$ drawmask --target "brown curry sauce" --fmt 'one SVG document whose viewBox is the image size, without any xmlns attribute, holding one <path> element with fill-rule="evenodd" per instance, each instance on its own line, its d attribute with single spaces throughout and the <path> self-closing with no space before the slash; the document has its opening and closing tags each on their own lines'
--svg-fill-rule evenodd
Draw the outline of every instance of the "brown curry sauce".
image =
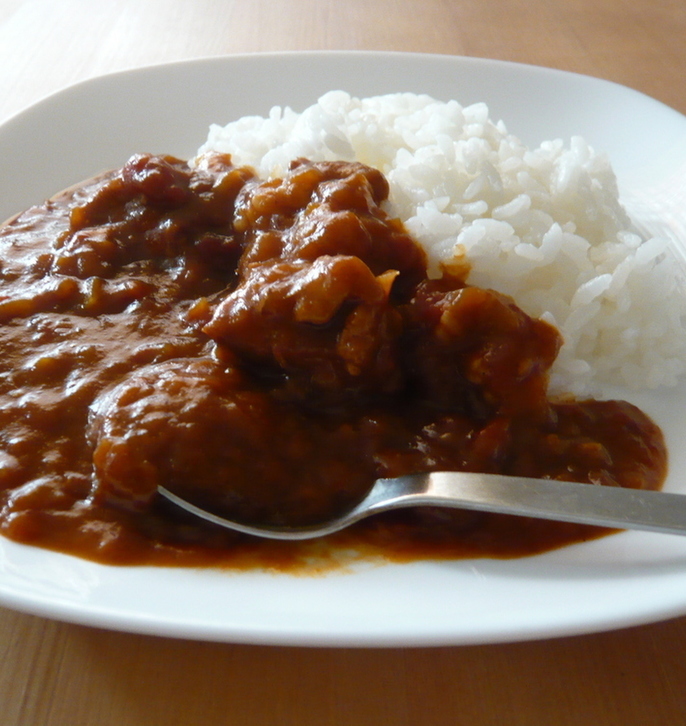
<svg viewBox="0 0 686 726">
<path fill-rule="evenodd" d="M 489 471 L 637 488 L 659 489 L 666 471 L 666 451 L 659 428 L 631 404 L 615 401 L 551 402 L 547 395 L 548 373 L 561 343 L 557 330 L 524 314 L 509 297 L 465 284 L 466 269 L 447 271 L 440 280 L 427 279 L 424 252 L 381 208 L 389 189 L 383 174 L 357 163 L 297 161 L 283 179 L 264 182 L 223 155 L 207 155 L 193 168 L 174 158 L 137 155 L 119 170 L 82 184 L 0 227 L 0 533 L 11 539 L 113 564 L 189 564 L 288 568 L 347 549 L 397 560 L 425 557 L 521 556 L 600 535 L 597 528 L 473 512 L 419 509 L 378 516 L 322 543 L 272 543 L 232 533 L 194 519 L 155 496 L 158 482 L 213 510 L 252 522 L 303 524 L 326 518 L 360 499 L 376 477 L 431 470 Z"/>
</svg>

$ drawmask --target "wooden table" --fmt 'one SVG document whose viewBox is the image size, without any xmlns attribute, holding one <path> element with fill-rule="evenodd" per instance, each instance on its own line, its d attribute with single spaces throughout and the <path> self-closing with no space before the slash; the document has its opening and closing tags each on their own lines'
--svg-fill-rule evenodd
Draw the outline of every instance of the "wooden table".
<svg viewBox="0 0 686 726">
<path fill-rule="evenodd" d="M 309 649 L 197 643 L 110 632 L 65 624 L 0 609 L 0 723 L 4 726 L 194 726 L 198 724 L 365 725 L 442 724 L 453 726 L 565 726 L 569 725 L 674 726 L 686 723 L 686 619 L 604 634 L 528 643 L 450 648 L 386 649 Z M 1 0 L 0 5 L 0 120 L 47 94 L 84 78 L 119 69 L 199 56 L 271 50 L 330 49 L 381 49 L 481 56 L 550 66 L 610 79 L 641 90 L 686 113 L 686 4 L 679 0 L 308 0 Z"/>
</svg>

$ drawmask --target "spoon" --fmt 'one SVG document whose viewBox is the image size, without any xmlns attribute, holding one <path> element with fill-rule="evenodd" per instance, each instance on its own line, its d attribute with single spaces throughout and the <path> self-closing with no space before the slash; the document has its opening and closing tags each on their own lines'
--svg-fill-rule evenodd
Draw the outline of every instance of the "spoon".
<svg viewBox="0 0 686 726">
<path fill-rule="evenodd" d="M 236 531 L 260 537 L 281 540 L 305 540 L 329 535 L 372 515 L 391 510 L 417 506 L 460 508 L 579 523 L 619 529 L 632 529 L 686 535 L 686 496 L 655 491 L 638 490 L 562 481 L 465 472 L 433 472 L 378 479 L 364 499 L 342 516 L 320 524 L 300 527 L 252 526 L 229 520 L 199 508 L 160 486 L 158 490 L 162 496 L 191 513 L 211 522 Z"/>
</svg>

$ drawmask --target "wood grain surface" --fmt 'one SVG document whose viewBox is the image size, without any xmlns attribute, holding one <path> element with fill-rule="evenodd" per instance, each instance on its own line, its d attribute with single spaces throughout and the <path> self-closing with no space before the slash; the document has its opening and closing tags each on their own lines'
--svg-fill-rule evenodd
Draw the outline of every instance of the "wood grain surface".
<svg viewBox="0 0 686 726">
<path fill-rule="evenodd" d="M 686 723 L 686 619 L 595 635 L 515 644 L 441 648 L 387 649 L 309 649 L 200 643 L 110 632 L 60 623 L 0 608 L 0 726 L 185 726 L 226 724 L 302 726 L 348 726 L 440 724 L 455 726 L 678 726 Z M 336 49 L 398 50 L 488 57 L 554 67 L 609 79 L 641 90 L 686 114 L 686 2 L 679 0 L 310 0 L 0 0 L 0 121 L 42 97 L 82 79 L 125 68 L 202 56 L 277 50 Z M 12 174 L 0 163 L 3 177 Z"/>
</svg>

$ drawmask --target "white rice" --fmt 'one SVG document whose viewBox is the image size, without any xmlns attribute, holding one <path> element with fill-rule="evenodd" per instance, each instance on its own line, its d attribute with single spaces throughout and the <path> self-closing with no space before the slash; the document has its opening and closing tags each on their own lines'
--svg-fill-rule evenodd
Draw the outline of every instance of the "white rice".
<svg viewBox="0 0 686 726">
<path fill-rule="evenodd" d="M 383 171 L 392 187 L 387 211 L 401 219 L 427 252 L 432 276 L 440 274 L 440 266 L 464 254 L 471 266 L 470 283 L 508 293 L 526 313 L 547 320 L 560 330 L 565 341 L 552 373 L 551 390 L 582 395 L 597 391 L 607 382 L 635 389 L 674 385 L 686 368 L 686 297 L 682 264 L 665 239 L 643 239 L 634 230 L 618 198 L 616 179 L 606 156 L 597 153 L 580 137 L 573 138 L 567 148 L 561 140 L 547 141 L 531 150 L 506 130 L 504 123 L 492 121 L 484 103 L 463 107 L 454 101 L 443 103 L 423 95 L 401 94 L 360 99 L 335 90 L 301 113 L 277 107 L 266 117 L 244 117 L 224 127 L 214 126 L 199 153 L 211 150 L 231 153 L 235 164 L 252 166 L 266 179 L 284 174 L 293 158 L 304 157 L 313 160 L 357 160 Z"/>
</svg>

